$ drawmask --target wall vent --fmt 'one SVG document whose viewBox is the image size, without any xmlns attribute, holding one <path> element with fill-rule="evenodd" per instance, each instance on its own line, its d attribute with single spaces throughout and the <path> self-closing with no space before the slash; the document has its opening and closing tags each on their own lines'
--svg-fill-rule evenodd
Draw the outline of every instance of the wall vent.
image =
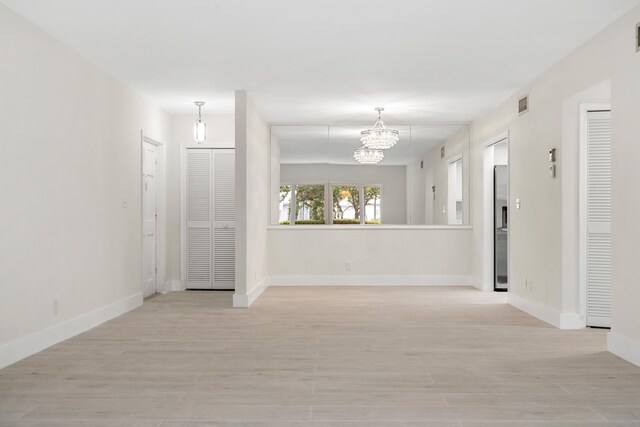
<svg viewBox="0 0 640 427">
<path fill-rule="evenodd" d="M 520 115 L 525 113 L 529 111 L 528 95 L 524 96 L 518 100 L 518 112 Z"/>
<path fill-rule="evenodd" d="M 441 151 L 441 158 L 444 158 L 445 156 L 445 147 L 443 146 L 440 151 Z"/>
<path fill-rule="evenodd" d="M 636 26 L 636 42 L 635 40 L 636 46 L 636 52 L 640 52 L 640 24 L 639 22 Z"/>
</svg>

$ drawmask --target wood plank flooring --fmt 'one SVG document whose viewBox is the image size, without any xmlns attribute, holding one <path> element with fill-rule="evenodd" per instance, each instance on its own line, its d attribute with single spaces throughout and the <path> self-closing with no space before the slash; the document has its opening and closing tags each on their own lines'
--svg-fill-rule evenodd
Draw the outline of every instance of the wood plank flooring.
<svg viewBox="0 0 640 427">
<path fill-rule="evenodd" d="M 182 292 L 155 297 L 136 310 L 0 371 L 0 426 L 137 426 L 141 427 L 252 426 L 266 427 L 453 426 L 640 426 L 640 369 L 606 352 L 606 330 L 561 331 L 507 305 L 505 294 L 485 293 L 466 287 L 272 287 L 249 309 L 232 309 L 230 292 Z"/>
</svg>

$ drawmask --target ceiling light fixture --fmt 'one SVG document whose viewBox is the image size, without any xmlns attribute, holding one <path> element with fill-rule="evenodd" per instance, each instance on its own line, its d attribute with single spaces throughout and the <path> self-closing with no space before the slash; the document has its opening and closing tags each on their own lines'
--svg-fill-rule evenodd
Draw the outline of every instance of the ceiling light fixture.
<svg viewBox="0 0 640 427">
<path fill-rule="evenodd" d="M 354 157 L 357 162 L 361 164 L 376 164 L 380 162 L 384 158 L 384 154 L 382 150 L 377 150 L 362 146 L 361 148 L 354 150 Z"/>
<path fill-rule="evenodd" d="M 201 107 L 206 103 L 204 102 L 198 101 L 194 103 L 198 108 L 198 119 L 194 125 L 194 138 L 197 143 L 203 143 L 206 139 L 206 123 L 203 122 L 201 118 Z"/>
<path fill-rule="evenodd" d="M 378 119 L 371 129 L 361 131 L 361 141 L 364 146 L 374 150 L 382 150 L 391 148 L 399 141 L 399 132 L 395 130 L 386 127 L 381 118 L 381 113 L 385 109 L 381 107 L 374 108 L 378 113 Z"/>
</svg>

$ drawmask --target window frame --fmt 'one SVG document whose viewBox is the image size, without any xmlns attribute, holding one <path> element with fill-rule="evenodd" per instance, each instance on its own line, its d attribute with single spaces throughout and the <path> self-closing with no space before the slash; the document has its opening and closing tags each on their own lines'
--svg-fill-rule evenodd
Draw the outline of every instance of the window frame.
<svg viewBox="0 0 640 427">
<path fill-rule="evenodd" d="M 329 207 L 328 216 L 329 222 L 325 221 L 330 225 L 341 225 L 339 226 L 348 225 L 379 225 L 383 224 L 383 206 L 382 202 L 383 196 L 383 185 L 374 183 L 341 183 L 339 184 L 333 183 L 328 184 L 331 202 Z M 361 206 L 360 224 L 334 224 L 333 211 L 333 187 L 345 187 L 347 186 L 358 187 L 360 201 L 364 201 L 364 187 L 372 187 L 376 186 L 380 188 L 380 217 L 379 215 L 380 224 L 366 224 L 366 205 Z"/>
</svg>

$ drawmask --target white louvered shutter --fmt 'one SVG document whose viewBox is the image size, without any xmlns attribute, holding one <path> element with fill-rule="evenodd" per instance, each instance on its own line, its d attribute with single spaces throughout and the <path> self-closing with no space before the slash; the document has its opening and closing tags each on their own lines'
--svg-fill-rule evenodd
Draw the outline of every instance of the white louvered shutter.
<svg viewBox="0 0 640 427">
<path fill-rule="evenodd" d="M 212 188 L 211 184 L 212 178 L 211 170 L 212 156 L 212 151 L 208 149 L 187 149 L 186 182 L 186 271 L 187 289 L 212 289 L 212 270 L 211 266 L 212 252 L 212 232 L 211 228 Z"/>
<path fill-rule="evenodd" d="M 214 179 L 214 214 L 213 223 L 214 233 L 213 246 L 214 250 L 213 257 L 213 287 L 217 289 L 234 289 L 235 285 L 235 155 L 233 150 L 216 150 L 213 163 Z"/>
<path fill-rule="evenodd" d="M 587 299 L 587 326 L 611 327 L 611 291 L 612 285 L 611 256 L 611 111 L 591 111 L 587 113 L 586 172 L 586 217 L 587 221 L 586 240 L 586 277 Z"/>
</svg>

